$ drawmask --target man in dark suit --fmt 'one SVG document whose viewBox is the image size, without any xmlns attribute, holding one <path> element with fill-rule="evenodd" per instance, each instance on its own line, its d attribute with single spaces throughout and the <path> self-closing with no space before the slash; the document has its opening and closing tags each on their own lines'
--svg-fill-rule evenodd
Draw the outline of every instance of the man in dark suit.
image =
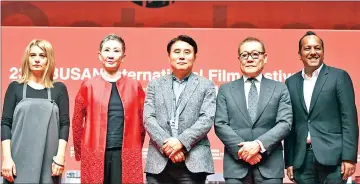
<svg viewBox="0 0 360 184">
<path fill-rule="evenodd" d="M 266 78 L 262 75 L 262 71 L 267 60 L 267 55 L 264 45 L 259 39 L 250 37 L 240 43 L 238 50 L 241 71 L 243 75 L 240 79 L 221 85 L 218 93 L 215 117 L 215 132 L 225 146 L 224 157 L 224 176 L 226 183 L 267 184 L 281 184 L 284 176 L 283 148 L 281 142 L 290 132 L 292 121 L 292 110 L 289 93 L 285 84 Z"/>
<path fill-rule="evenodd" d="M 358 141 L 358 124 L 353 85 L 350 76 L 346 71 L 325 65 L 323 62 L 324 56 L 324 44 L 321 38 L 317 36 L 314 32 L 308 32 L 299 40 L 299 56 L 304 65 L 304 69 L 287 79 L 286 82 L 290 93 L 293 110 L 293 126 L 290 135 L 286 138 L 284 143 L 285 149 L 285 163 L 289 179 L 295 181 L 300 184 L 327 183 L 346 183 L 347 178 L 355 172 L 355 165 L 357 161 Z"/>
</svg>

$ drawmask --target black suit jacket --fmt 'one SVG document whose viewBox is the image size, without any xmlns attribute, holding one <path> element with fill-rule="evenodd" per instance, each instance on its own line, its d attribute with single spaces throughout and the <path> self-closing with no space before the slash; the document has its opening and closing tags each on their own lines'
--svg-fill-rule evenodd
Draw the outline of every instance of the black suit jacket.
<svg viewBox="0 0 360 184">
<path fill-rule="evenodd" d="M 324 165 L 340 165 L 341 161 L 346 160 L 356 163 L 357 159 L 358 145 L 358 136 L 359 132 L 356 106 L 352 81 L 349 75 L 346 71 L 324 65 L 320 72 L 313 91 L 309 112 L 307 112 L 303 92 L 303 78 L 300 71 L 289 78 L 285 82 L 289 90 L 293 109 L 293 121 L 291 133 L 284 141 L 285 153 L 285 166 L 294 166 L 295 169 L 300 168 L 304 161 L 306 150 L 306 144 L 307 132 L 310 131 L 312 145 L 314 154 L 317 161 Z"/>
</svg>

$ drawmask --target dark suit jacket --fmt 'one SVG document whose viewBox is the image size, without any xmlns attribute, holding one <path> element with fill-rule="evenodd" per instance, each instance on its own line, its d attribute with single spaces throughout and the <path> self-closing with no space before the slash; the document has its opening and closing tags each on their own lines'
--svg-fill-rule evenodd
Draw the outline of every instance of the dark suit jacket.
<svg viewBox="0 0 360 184">
<path fill-rule="evenodd" d="M 310 131 L 313 150 L 316 160 L 323 165 L 339 165 L 342 160 L 357 162 L 358 140 L 358 124 L 353 85 L 350 76 L 346 71 L 324 65 L 320 72 L 312 95 L 309 113 L 307 112 L 303 93 L 303 78 L 300 71 L 285 81 L 290 93 L 293 110 L 293 125 L 291 133 L 285 140 L 285 162 L 286 166 L 294 166 L 295 169 L 300 168 L 304 161 L 306 149 L 306 144 L 307 132 Z"/>
<path fill-rule="evenodd" d="M 250 166 L 247 162 L 238 159 L 239 143 L 246 141 L 260 140 L 263 144 L 266 150 L 261 161 L 257 164 L 262 175 L 268 178 L 284 178 L 284 172 L 283 149 L 281 141 L 290 133 L 292 121 L 292 109 L 289 94 L 285 84 L 263 77 L 261 81 L 258 110 L 257 111 L 257 117 L 255 123 L 252 123 L 247 109 L 244 88 L 244 82 L 242 78 L 232 82 L 222 85 L 219 90 L 217 100 L 217 104 L 215 116 L 215 132 L 225 146 L 224 157 L 224 178 L 241 178 L 245 177 Z"/>
</svg>

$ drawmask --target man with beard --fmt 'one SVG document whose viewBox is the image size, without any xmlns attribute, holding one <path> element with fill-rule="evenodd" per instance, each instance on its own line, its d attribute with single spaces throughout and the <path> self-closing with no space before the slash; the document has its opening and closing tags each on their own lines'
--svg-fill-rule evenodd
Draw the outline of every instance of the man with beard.
<svg viewBox="0 0 360 184">
<path fill-rule="evenodd" d="M 328 66 L 323 62 L 324 58 L 324 43 L 322 39 L 313 32 L 309 31 L 299 41 L 299 52 L 300 59 L 303 63 L 304 69 L 287 79 L 286 82 L 290 93 L 293 110 L 293 125 L 291 133 L 285 140 L 285 163 L 289 179 L 299 184 L 316 183 L 346 183 L 347 178 L 355 173 L 355 165 L 357 161 L 358 143 L 358 124 L 353 85 L 349 74 L 343 70 Z"/>
</svg>

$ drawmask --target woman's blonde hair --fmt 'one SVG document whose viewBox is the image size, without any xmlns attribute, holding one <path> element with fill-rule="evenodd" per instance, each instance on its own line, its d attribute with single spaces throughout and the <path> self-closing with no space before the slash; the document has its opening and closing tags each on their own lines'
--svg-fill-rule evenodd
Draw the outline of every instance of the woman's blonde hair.
<svg viewBox="0 0 360 184">
<path fill-rule="evenodd" d="M 27 83 L 31 74 L 31 70 L 30 68 L 29 61 L 30 51 L 32 46 L 36 46 L 43 50 L 46 58 L 47 58 L 47 64 L 44 72 L 43 73 L 42 79 L 42 83 L 45 87 L 46 88 L 53 88 L 53 79 L 55 67 L 55 65 L 54 50 L 52 46 L 48 41 L 44 40 L 34 39 L 28 45 L 25 50 L 24 57 L 23 55 L 21 70 L 22 74 L 21 77 L 18 82 L 21 83 Z"/>
</svg>

